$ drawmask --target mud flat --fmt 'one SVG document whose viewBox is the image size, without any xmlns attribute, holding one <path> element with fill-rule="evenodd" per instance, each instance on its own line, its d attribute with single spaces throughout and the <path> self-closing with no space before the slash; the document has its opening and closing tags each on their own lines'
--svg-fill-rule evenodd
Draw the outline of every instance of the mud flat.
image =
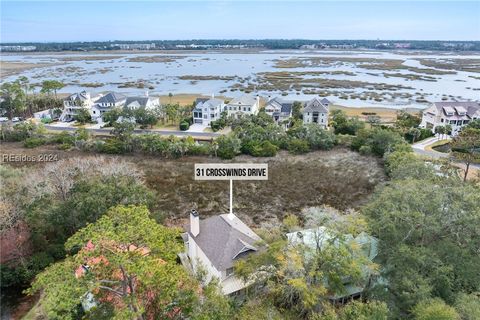
<svg viewBox="0 0 480 320">
<path fill-rule="evenodd" d="M 19 62 L 21 61 L 16 62 L 12 61 L 13 62 L 7 61 L 0 61 L 0 78 L 2 78 L 14 75 L 23 73 L 23 72 L 37 68 L 49 67 L 51 66 L 58 65 L 58 63 L 33 63 Z"/>
<path fill-rule="evenodd" d="M 160 55 L 156 56 L 141 56 L 131 57 L 127 59 L 127 62 L 134 62 L 153 63 L 166 63 L 175 62 L 178 60 L 184 59 L 187 57 L 185 56 L 171 56 Z"/>
</svg>

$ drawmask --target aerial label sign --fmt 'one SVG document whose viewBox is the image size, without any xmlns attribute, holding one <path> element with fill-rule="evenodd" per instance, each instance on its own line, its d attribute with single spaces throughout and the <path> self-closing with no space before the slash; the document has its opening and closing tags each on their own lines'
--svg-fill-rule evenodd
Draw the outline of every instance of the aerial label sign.
<svg viewBox="0 0 480 320">
<path fill-rule="evenodd" d="M 226 164 L 218 163 L 216 164 L 195 164 L 195 170 L 194 172 L 195 180 L 268 180 L 268 164 L 266 163 L 257 164 L 249 163 Z"/>
</svg>

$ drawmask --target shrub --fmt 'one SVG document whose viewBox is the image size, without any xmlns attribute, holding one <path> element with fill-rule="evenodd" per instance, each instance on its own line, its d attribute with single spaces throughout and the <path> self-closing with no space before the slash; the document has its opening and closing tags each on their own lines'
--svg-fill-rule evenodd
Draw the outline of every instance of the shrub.
<svg viewBox="0 0 480 320">
<path fill-rule="evenodd" d="M 23 146 L 25 147 L 28 148 L 34 148 L 43 145 L 47 143 L 47 141 L 45 138 L 37 137 L 32 137 L 25 139 Z"/>
<path fill-rule="evenodd" d="M 65 144 L 74 145 L 75 143 L 75 137 L 70 134 L 70 133 L 66 131 L 62 131 L 62 132 L 51 137 L 51 141 L 52 143 Z"/>
<path fill-rule="evenodd" d="M 337 144 L 343 146 L 347 147 L 351 147 L 352 142 L 355 137 L 356 136 L 345 134 L 339 134 L 337 135 L 336 136 L 336 140 Z"/>
<path fill-rule="evenodd" d="M 190 125 L 188 122 L 184 121 L 182 121 L 179 126 L 179 127 L 181 131 L 185 131 L 189 129 Z"/>
<path fill-rule="evenodd" d="M 367 145 L 364 145 L 360 147 L 358 151 L 360 152 L 360 154 L 364 155 L 368 155 L 372 154 L 372 149 L 371 147 Z"/>
<path fill-rule="evenodd" d="M 0 136 L 2 141 L 22 141 L 29 137 L 33 136 L 36 131 L 37 131 L 37 127 L 33 123 L 29 122 L 23 122 L 25 123 L 20 123 L 13 126 L 6 124 L 1 124 L 1 132 Z"/>
<path fill-rule="evenodd" d="M 236 155 L 240 153 L 240 149 L 241 143 L 240 139 L 233 135 L 229 135 L 227 136 L 221 136 L 217 138 L 216 143 L 218 147 L 216 151 L 217 154 L 220 158 L 225 159 L 231 159 L 235 157 Z"/>
<path fill-rule="evenodd" d="M 100 148 L 99 151 L 104 153 L 111 154 L 120 154 L 125 153 L 126 148 L 125 143 L 118 139 L 107 139 L 104 144 L 99 144 Z"/>
<path fill-rule="evenodd" d="M 331 132 L 326 130 L 315 124 L 309 124 L 296 127 L 291 129 L 288 133 L 291 137 L 305 140 L 308 142 L 311 149 L 319 149 L 326 150 L 330 149 L 334 146 L 335 142 L 335 135 Z"/>
<path fill-rule="evenodd" d="M 461 320 L 459 315 L 454 308 L 448 305 L 441 299 L 437 298 L 438 299 L 431 299 L 424 301 L 419 302 L 413 309 L 414 319 L 419 320 Z"/>
<path fill-rule="evenodd" d="M 405 141 L 401 135 L 397 132 L 390 129 L 376 128 L 372 130 L 365 129 L 359 130 L 358 135 L 352 140 L 351 149 L 359 151 L 364 154 L 369 153 L 382 157 L 386 152 L 390 152 L 395 150 L 395 146 L 398 145 L 405 144 Z M 365 146 L 365 148 L 361 147 Z"/>
<path fill-rule="evenodd" d="M 310 147 L 307 141 L 305 140 L 299 139 L 293 138 L 295 139 L 291 139 L 288 143 L 288 151 L 294 154 L 301 154 L 306 153 L 310 151 Z"/>
<path fill-rule="evenodd" d="M 190 155 L 209 155 L 210 153 L 210 148 L 208 144 L 207 144 L 196 143 L 191 146 L 190 146 L 188 151 L 186 152 Z"/>
<path fill-rule="evenodd" d="M 226 120 L 224 118 L 220 118 L 220 119 L 213 121 L 211 121 L 210 126 L 212 130 L 213 131 L 215 132 L 220 130 L 224 128 L 227 124 Z"/>
<path fill-rule="evenodd" d="M 66 143 L 64 143 L 58 146 L 59 151 L 60 150 L 67 150 L 71 148 L 72 146 L 73 145 Z"/>
<path fill-rule="evenodd" d="M 278 150 L 278 147 L 268 141 L 264 141 L 256 144 L 253 148 L 251 155 L 255 156 L 256 157 L 270 157 L 275 156 Z"/>
<path fill-rule="evenodd" d="M 53 121 L 51 118 L 47 117 L 43 118 L 41 120 L 42 123 L 47 124 L 52 123 Z"/>
</svg>

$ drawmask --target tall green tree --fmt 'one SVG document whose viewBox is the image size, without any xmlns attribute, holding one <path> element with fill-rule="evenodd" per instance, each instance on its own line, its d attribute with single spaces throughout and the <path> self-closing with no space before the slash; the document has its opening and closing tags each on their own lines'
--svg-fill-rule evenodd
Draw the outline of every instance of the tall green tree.
<svg viewBox="0 0 480 320">
<path fill-rule="evenodd" d="M 371 202 L 362 209 L 367 218 L 371 231 L 380 241 L 379 261 L 382 266 L 383 277 L 387 280 L 385 284 L 386 290 L 382 289 L 377 292 L 378 296 L 386 300 L 398 316 L 405 316 L 420 301 L 433 297 L 438 297 L 450 303 L 454 301 L 457 293 L 480 291 L 480 256 L 477 251 L 480 246 L 480 229 L 476 226 L 480 225 L 480 189 L 473 185 L 463 183 L 455 176 L 447 178 L 432 174 L 437 178 L 418 180 L 413 177 L 400 180 L 395 180 L 375 194 Z"/>
<path fill-rule="evenodd" d="M 177 254 L 183 249 L 179 237 L 179 230 L 163 227 L 150 218 L 148 210 L 144 207 L 124 207 L 120 206 L 111 209 L 95 223 L 89 225 L 79 231 L 66 242 L 65 247 L 72 255 L 48 268 L 38 276 L 29 292 L 33 293 L 42 290 L 42 306 L 50 319 L 74 319 L 78 317 L 81 303 L 85 306 L 88 301 L 93 308 L 86 307 L 87 314 L 101 308 L 109 311 L 111 318 L 121 319 L 180 318 L 189 312 L 196 284 L 187 274 L 184 268 L 176 262 Z"/>
<path fill-rule="evenodd" d="M 465 167 L 463 180 L 466 181 L 468 176 L 469 170 L 472 163 L 480 163 L 480 129 L 475 129 L 466 127 L 458 134 L 451 142 L 452 157 L 456 160 L 461 161 L 465 164 Z"/>
<path fill-rule="evenodd" d="M 13 82 L 7 82 L 3 83 L 0 87 L 1 92 L 1 96 L 4 100 L 0 104 L 2 113 L 6 113 L 10 119 L 16 114 L 22 114 L 26 109 L 26 97 L 25 93 L 22 89 L 21 84 L 17 81 Z"/>
<path fill-rule="evenodd" d="M 57 97 L 57 91 L 61 89 L 65 86 L 65 84 L 57 80 L 44 80 L 42 83 L 41 93 L 51 94 L 53 92 L 55 96 L 56 99 Z"/>
<path fill-rule="evenodd" d="M 77 114 L 75 114 L 74 119 L 75 120 L 80 124 L 84 124 L 90 122 L 91 122 L 92 119 L 89 111 L 85 108 L 82 108 L 78 110 Z"/>
</svg>

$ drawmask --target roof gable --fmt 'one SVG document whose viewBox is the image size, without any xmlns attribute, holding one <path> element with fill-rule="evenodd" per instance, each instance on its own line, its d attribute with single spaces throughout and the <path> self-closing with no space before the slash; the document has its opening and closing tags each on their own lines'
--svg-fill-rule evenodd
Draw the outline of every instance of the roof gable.
<svg viewBox="0 0 480 320">
<path fill-rule="evenodd" d="M 236 216 L 224 214 L 225 215 L 214 216 L 200 221 L 200 233 L 195 237 L 190 233 L 190 235 L 205 254 L 216 269 L 220 271 L 233 267 L 234 262 L 250 251 L 257 251 L 255 243 L 261 240 L 254 232 L 239 219 Z"/>
</svg>

